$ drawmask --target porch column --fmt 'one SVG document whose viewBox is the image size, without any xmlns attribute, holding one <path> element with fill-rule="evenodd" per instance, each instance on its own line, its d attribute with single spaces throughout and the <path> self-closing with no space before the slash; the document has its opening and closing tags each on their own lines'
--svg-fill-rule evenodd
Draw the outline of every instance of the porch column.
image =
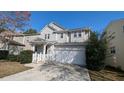
<svg viewBox="0 0 124 93">
<path fill-rule="evenodd" d="M 35 48 L 35 45 L 32 45 L 32 52 L 33 50 L 32 58 L 32 62 L 35 62 L 36 60 Z"/>
<path fill-rule="evenodd" d="M 57 32 L 55 35 L 56 40 L 57 42 Z"/>
<path fill-rule="evenodd" d="M 9 41 L 8 41 L 6 42 L 5 43 L 5 50 L 9 50 Z M 4 48 L 4 47 L 3 46 L 3 48 Z"/>
<path fill-rule="evenodd" d="M 55 58 L 55 49 L 54 51 L 55 47 L 56 46 L 52 45 L 52 60 L 56 59 Z"/>
<path fill-rule="evenodd" d="M 46 49 L 46 45 L 47 44 L 43 45 L 43 60 L 45 63 L 45 55 Z"/>
<path fill-rule="evenodd" d="M 67 42 L 69 42 L 69 37 L 70 39 L 69 34 L 69 33 L 66 34 Z"/>
<path fill-rule="evenodd" d="M 32 46 L 32 51 L 35 52 L 35 45 Z"/>
<path fill-rule="evenodd" d="M 53 46 L 52 48 L 52 52 L 54 55 L 54 45 L 51 46 Z"/>
<path fill-rule="evenodd" d="M 23 44 L 25 44 L 25 35 L 23 38 Z"/>
</svg>

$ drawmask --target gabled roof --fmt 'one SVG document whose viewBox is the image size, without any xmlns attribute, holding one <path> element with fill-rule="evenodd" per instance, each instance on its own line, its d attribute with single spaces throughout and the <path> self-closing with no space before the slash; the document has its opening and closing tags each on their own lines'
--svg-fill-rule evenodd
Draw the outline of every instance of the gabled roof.
<svg viewBox="0 0 124 93">
<path fill-rule="evenodd" d="M 7 30 L 2 32 L 1 31 L 0 36 L 20 36 L 24 34 L 16 32 L 12 31 L 9 31 Z"/>
<path fill-rule="evenodd" d="M 39 38 L 37 38 L 32 41 L 30 41 L 30 44 L 42 44 L 46 43 L 46 40 L 38 37 Z"/>
<path fill-rule="evenodd" d="M 41 41 L 45 42 L 46 40 L 38 37 L 32 41 L 37 42 Z"/>
<path fill-rule="evenodd" d="M 50 23 L 44 26 L 41 30 L 42 33 L 46 27 L 47 28 L 48 28 L 52 30 L 53 31 L 55 31 L 65 30 L 65 28 L 54 22 L 50 22 Z M 55 29 L 54 27 L 52 26 L 55 26 Z M 56 28 L 57 27 L 57 30 Z M 58 29 L 59 27 L 59 30 Z"/>
<path fill-rule="evenodd" d="M 39 38 L 37 38 L 30 42 L 30 44 L 38 45 L 45 44 L 55 44 L 57 42 L 53 41 L 48 41 L 44 39 L 37 37 Z"/>
<path fill-rule="evenodd" d="M 9 43 L 7 44 L 11 45 L 22 46 L 26 46 L 24 44 L 17 42 L 13 40 L 9 40 Z"/>
<path fill-rule="evenodd" d="M 47 27 L 55 31 L 55 30 L 57 30 L 52 27 L 48 25 L 47 26 Z"/>
<path fill-rule="evenodd" d="M 60 25 L 59 24 L 55 22 L 51 22 L 50 24 L 53 24 L 64 30 L 66 29 Z"/>
<path fill-rule="evenodd" d="M 107 26 L 105 28 L 103 32 L 105 32 L 107 28 L 113 24 L 114 24 L 118 22 L 123 21 L 124 23 L 124 18 L 119 18 L 121 19 L 116 19 L 109 22 Z"/>
</svg>

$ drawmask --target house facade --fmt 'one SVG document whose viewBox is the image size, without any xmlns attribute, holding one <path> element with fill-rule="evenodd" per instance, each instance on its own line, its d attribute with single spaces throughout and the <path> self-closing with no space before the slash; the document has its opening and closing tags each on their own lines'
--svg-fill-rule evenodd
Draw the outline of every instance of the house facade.
<svg viewBox="0 0 124 93">
<path fill-rule="evenodd" d="M 22 34 L 20 33 L 15 32 L 7 30 L 0 33 L 0 50 L 8 50 L 9 52 L 9 54 L 15 54 L 16 55 L 20 53 L 18 52 L 22 49 L 20 48 L 25 46 L 25 45 L 14 40 L 12 39 L 17 36 L 18 38 L 18 36 L 22 36 Z"/>
<path fill-rule="evenodd" d="M 108 48 L 106 57 L 106 61 L 105 59 L 107 65 L 113 66 L 121 69 L 124 70 L 124 19 L 119 19 L 121 20 L 116 20 L 111 22 L 106 28 L 103 35 L 104 36 L 102 37 L 107 39 L 107 44 Z"/>
<path fill-rule="evenodd" d="M 19 37 L 15 37 L 14 40 L 18 40 L 17 41 L 24 44 L 25 46 L 24 50 L 32 50 L 33 52 L 32 62 L 36 62 L 36 63 L 44 61 L 53 61 L 65 63 L 70 63 L 84 66 L 86 64 L 85 53 L 85 48 L 86 42 L 88 39 L 90 34 L 90 30 L 88 29 L 80 29 L 82 28 L 74 29 L 66 29 L 57 24 L 53 22 L 52 22 L 48 24 L 47 24 L 41 31 L 39 35 L 27 36 Z"/>
</svg>

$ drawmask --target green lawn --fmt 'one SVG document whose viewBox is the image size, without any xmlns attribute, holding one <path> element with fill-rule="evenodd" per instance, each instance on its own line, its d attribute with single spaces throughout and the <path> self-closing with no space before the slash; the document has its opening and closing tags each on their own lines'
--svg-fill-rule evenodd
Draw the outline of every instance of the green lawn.
<svg viewBox="0 0 124 93">
<path fill-rule="evenodd" d="M 30 69 L 32 68 L 24 66 L 24 64 L 20 64 L 19 62 L 11 62 L 3 61 L 5 62 L 1 61 L 0 62 L 0 78 L 11 75 L 17 73 Z"/>
</svg>

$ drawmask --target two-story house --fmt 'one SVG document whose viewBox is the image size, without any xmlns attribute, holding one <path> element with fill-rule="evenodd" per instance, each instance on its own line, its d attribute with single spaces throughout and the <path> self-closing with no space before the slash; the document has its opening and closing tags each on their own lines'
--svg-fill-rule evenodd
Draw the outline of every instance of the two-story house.
<svg viewBox="0 0 124 93">
<path fill-rule="evenodd" d="M 90 30 L 85 28 L 86 29 L 80 29 L 82 28 L 76 29 L 66 29 L 57 24 L 53 22 L 47 24 L 41 31 L 40 35 L 30 36 L 18 37 L 23 39 L 21 39 L 21 42 L 21 43 L 25 44 L 25 47 L 28 47 L 26 48 L 34 51 L 32 59 L 32 62 L 49 61 L 53 61 L 65 63 L 71 63 L 80 65 L 84 66 L 86 64 L 85 61 L 85 49 L 86 41 L 87 41 L 90 34 Z M 20 40 L 20 39 L 16 39 L 18 38 L 16 36 L 15 40 L 19 40 Z"/>
<path fill-rule="evenodd" d="M 124 70 L 124 19 L 118 19 L 120 20 L 115 20 L 109 23 L 107 27 L 106 27 L 104 32 L 103 34 L 103 38 L 106 38 L 107 40 L 107 45 L 108 47 L 107 52 L 106 59 L 105 61 L 107 65 L 119 68 L 123 70 Z"/>
</svg>

